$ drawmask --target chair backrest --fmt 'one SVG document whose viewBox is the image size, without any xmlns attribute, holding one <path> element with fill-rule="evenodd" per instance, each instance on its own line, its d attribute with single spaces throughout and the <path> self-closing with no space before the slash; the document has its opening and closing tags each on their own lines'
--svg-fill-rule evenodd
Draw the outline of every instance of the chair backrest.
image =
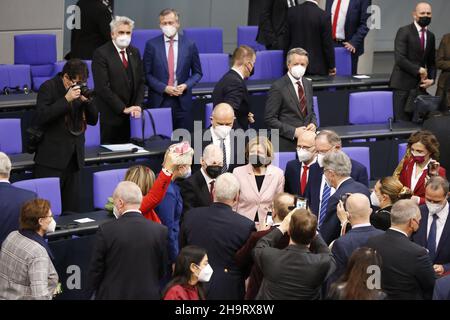
<svg viewBox="0 0 450 320">
<path fill-rule="evenodd" d="M 100 146 L 101 143 L 100 138 L 100 123 L 99 120 L 95 126 L 87 125 L 86 131 L 85 134 L 85 147 L 91 147 Z"/>
<path fill-rule="evenodd" d="M 349 158 L 357 161 L 364 165 L 367 169 L 369 181 L 370 179 L 370 148 L 368 147 L 343 147 L 342 150 L 345 154 L 347 154 Z"/>
<path fill-rule="evenodd" d="M 203 83 L 207 83 L 218 82 L 221 78 L 229 69 L 229 59 L 227 54 L 223 53 L 201 53 L 199 55 L 202 68 L 203 76 L 200 82 Z"/>
<path fill-rule="evenodd" d="M 30 65 L 0 65 L 0 95 L 6 86 L 10 88 L 18 87 L 22 89 L 26 86 L 31 90 L 31 80 Z"/>
<path fill-rule="evenodd" d="M 407 147 L 407 143 L 400 143 L 402 144 L 398 144 L 398 162 L 400 162 L 405 155 L 406 153 Z"/>
<path fill-rule="evenodd" d="M 264 51 L 266 50 L 265 46 L 257 42 L 256 39 L 258 32 L 258 26 L 238 26 L 237 29 L 237 46 L 246 45 L 252 48 L 256 51 Z"/>
<path fill-rule="evenodd" d="M 345 76 L 349 76 L 352 75 L 352 66 L 351 53 L 346 48 L 342 47 L 336 47 L 335 50 L 335 61 L 337 71 L 337 75 Z"/>
<path fill-rule="evenodd" d="M 19 188 L 32 191 L 36 193 L 38 197 L 49 201 L 50 203 L 52 212 L 54 216 L 59 216 L 62 212 L 61 201 L 60 182 L 59 178 L 52 177 L 54 178 L 44 178 L 25 180 L 19 181 L 12 184 Z"/>
<path fill-rule="evenodd" d="M 93 188 L 94 208 L 99 209 L 103 209 L 108 200 L 108 197 L 112 197 L 114 191 L 118 183 L 124 180 L 125 174 L 128 169 L 113 169 L 115 170 L 110 170 L 95 172 L 93 174 Z"/>
<path fill-rule="evenodd" d="M 93 89 L 94 87 L 93 77 L 92 68 L 92 61 L 90 60 L 83 60 L 86 64 L 88 68 L 89 74 L 87 81 L 87 84 L 90 89 Z M 62 72 L 63 68 L 67 61 L 65 60 L 61 60 L 63 61 L 58 61 L 55 63 L 54 64 L 53 72 L 53 76 L 55 76 L 60 72 Z"/>
<path fill-rule="evenodd" d="M 140 54 L 142 59 L 144 54 L 145 48 L 147 41 L 156 37 L 162 34 L 162 31 L 159 29 L 134 29 L 132 34 L 131 45 L 139 49 Z"/>
<path fill-rule="evenodd" d="M 13 154 L 22 153 L 22 144 L 21 123 L 21 119 L 0 119 L 0 151 L 1 151 L 7 154 Z"/>
<path fill-rule="evenodd" d="M 205 106 L 205 117 L 204 128 L 206 128 L 210 127 L 211 123 L 211 119 L 213 108 L 213 103 L 207 103 Z"/>
<path fill-rule="evenodd" d="M 320 116 L 319 109 L 318 100 L 317 96 L 313 96 L 313 106 L 314 112 L 316 115 L 317 123 L 317 127 L 320 127 Z"/>
<path fill-rule="evenodd" d="M 285 171 L 287 163 L 292 160 L 296 159 L 296 152 L 277 152 L 279 153 L 274 153 L 274 158 L 272 162 L 272 164 L 278 167 L 284 171 Z"/>
<path fill-rule="evenodd" d="M 164 135 L 170 137 L 171 137 L 173 129 L 172 120 L 172 113 L 171 108 L 154 108 L 148 109 L 141 114 L 146 117 L 145 118 L 144 138 L 146 139 L 156 134 Z M 130 117 L 130 127 L 131 131 L 130 133 L 132 138 L 142 138 L 142 119 L 138 117 L 138 119 Z M 154 132 L 152 126 L 150 118 L 147 110 L 152 114 L 155 124 L 155 128 L 156 132 Z"/>
<path fill-rule="evenodd" d="M 14 36 L 14 64 L 26 64 L 31 65 L 31 72 L 32 76 L 50 76 L 53 70 L 53 65 L 56 61 L 57 52 L 56 45 L 56 35 L 52 34 L 23 34 Z"/>
<path fill-rule="evenodd" d="M 248 79 L 252 80 L 267 80 L 276 79 L 280 78 L 283 74 L 283 50 L 271 50 L 269 51 L 262 51 L 256 52 L 255 72 L 253 76 Z"/>
<path fill-rule="evenodd" d="M 210 27 L 206 28 L 184 28 L 183 31 L 184 35 L 195 43 L 198 49 L 199 53 L 223 53 L 223 29 L 215 27 Z"/>
<path fill-rule="evenodd" d="M 349 124 L 360 124 L 387 123 L 389 119 L 393 117 L 393 100 L 391 91 L 371 91 L 365 92 L 351 93 L 349 99 Z"/>
</svg>

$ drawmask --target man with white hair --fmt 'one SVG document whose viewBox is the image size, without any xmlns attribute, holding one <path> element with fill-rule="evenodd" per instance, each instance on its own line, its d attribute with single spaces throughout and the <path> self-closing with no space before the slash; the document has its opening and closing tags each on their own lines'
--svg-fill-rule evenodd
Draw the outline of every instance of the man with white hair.
<svg viewBox="0 0 450 320">
<path fill-rule="evenodd" d="M 119 183 L 113 194 L 114 214 L 117 219 L 101 225 L 97 232 L 97 237 L 93 252 L 89 277 L 91 289 L 95 295 L 95 299 L 104 300 L 123 300 L 146 299 L 156 300 L 160 299 L 159 281 L 165 275 L 168 263 L 167 242 L 168 232 L 166 227 L 144 218 L 139 210 L 143 197 L 140 189 L 134 182 L 124 181 Z"/>
<path fill-rule="evenodd" d="M 131 37 L 134 25 L 134 21 L 126 17 L 121 16 L 116 16 L 110 23 L 112 40 L 97 49 L 94 53 L 92 61 L 92 69 L 94 80 L 95 89 L 100 116 L 101 143 L 106 144 L 127 143 L 130 139 L 130 124 L 129 117 L 140 117 L 141 113 L 141 108 L 144 98 L 144 76 L 142 63 L 138 49 L 130 45 Z"/>
<path fill-rule="evenodd" d="M 211 300 L 243 300 L 245 292 L 245 277 L 243 271 L 236 265 L 235 254 L 245 243 L 255 228 L 254 222 L 232 210 L 238 201 L 240 186 L 238 181 L 232 173 L 224 173 L 216 179 L 214 190 L 214 202 L 210 207 L 195 208 L 187 212 L 182 225 L 181 240 L 182 247 L 189 245 L 195 245 L 204 248 L 208 254 L 209 262 L 214 271 L 206 289 L 206 299 Z"/>
<path fill-rule="evenodd" d="M 216 179 L 221 173 L 223 165 L 223 153 L 220 147 L 213 144 L 210 144 L 204 149 L 203 156 L 200 160 L 201 164 L 201 169 L 197 171 L 188 178 L 180 183 L 181 193 L 183 200 L 183 212 L 186 212 L 193 208 L 210 206 L 213 202 L 213 192 Z"/>
<path fill-rule="evenodd" d="M 410 236 L 418 231 L 421 218 L 421 214 L 418 205 L 412 200 L 400 200 L 393 205 L 391 212 L 391 227 L 383 234 L 369 239 L 367 246 L 376 250 L 381 257 L 381 289 L 386 293 L 389 300 L 404 300 L 431 299 L 435 282 L 435 274 L 433 269 L 432 262 L 426 249 L 410 241 Z"/>
<path fill-rule="evenodd" d="M 37 197 L 35 193 L 27 190 L 25 190 L 12 186 L 9 181 L 11 169 L 11 162 L 8 156 L 4 153 L 0 151 L 0 245 L 10 232 L 17 230 L 19 226 L 19 219 L 21 207 L 26 202 Z"/>
</svg>

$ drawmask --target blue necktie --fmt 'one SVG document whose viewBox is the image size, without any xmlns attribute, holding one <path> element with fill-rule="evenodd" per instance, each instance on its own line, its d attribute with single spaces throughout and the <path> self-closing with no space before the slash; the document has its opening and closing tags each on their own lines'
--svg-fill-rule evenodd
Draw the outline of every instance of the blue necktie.
<svg viewBox="0 0 450 320">
<path fill-rule="evenodd" d="M 327 211 L 327 207 L 328 201 L 330 197 L 331 189 L 326 182 L 325 182 L 322 195 L 321 206 L 319 216 L 319 230 L 325 219 Z"/>
<path fill-rule="evenodd" d="M 436 225 L 438 217 L 436 213 L 432 215 L 433 220 L 430 229 L 428 236 L 427 243 L 427 247 L 431 261 L 434 262 L 436 251 L 436 239 L 437 227 Z"/>
</svg>

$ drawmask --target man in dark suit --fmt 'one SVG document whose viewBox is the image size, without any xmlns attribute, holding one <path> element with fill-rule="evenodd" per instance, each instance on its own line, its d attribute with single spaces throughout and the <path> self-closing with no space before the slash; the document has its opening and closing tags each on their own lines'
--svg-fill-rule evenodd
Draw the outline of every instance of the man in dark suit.
<svg viewBox="0 0 450 320">
<path fill-rule="evenodd" d="M 271 50 L 285 50 L 288 44 L 287 34 L 287 23 L 286 23 L 288 8 L 292 6 L 295 1 L 279 0 L 265 0 L 256 2 L 261 9 L 261 13 L 259 17 L 257 40 L 258 43 L 265 45 L 266 49 Z"/>
<path fill-rule="evenodd" d="M 165 275 L 168 262 L 167 244 L 168 232 L 166 227 L 144 218 L 139 210 L 142 199 L 142 193 L 139 187 L 132 182 L 124 181 L 119 183 L 113 195 L 114 211 L 117 220 L 103 224 L 99 228 L 95 245 L 93 250 L 91 266 L 89 274 L 90 285 L 95 294 L 95 299 L 102 300 L 133 300 L 137 299 L 156 300 L 161 299 L 159 284 L 160 279 Z"/>
<path fill-rule="evenodd" d="M 141 60 L 139 50 L 129 45 L 134 24 L 132 20 L 126 17 L 116 16 L 111 23 L 111 34 L 112 40 L 106 43 L 95 51 L 92 63 L 92 68 L 94 79 L 95 90 L 97 94 L 97 101 L 100 112 L 100 118 L 101 140 L 102 144 L 110 144 L 127 143 L 130 139 L 130 122 L 129 117 L 140 117 L 144 96 L 144 78 Z"/>
<path fill-rule="evenodd" d="M 357 74 L 357 69 L 359 56 L 364 53 L 364 40 L 369 31 L 368 22 L 370 15 L 368 9 L 371 5 L 372 0 L 327 0 L 326 5 L 326 12 L 331 16 L 332 26 L 332 36 L 335 46 L 344 47 L 351 52 L 352 64 L 352 74 Z"/>
<path fill-rule="evenodd" d="M 297 159 L 289 161 L 286 166 L 285 175 L 285 191 L 291 194 L 298 195 L 305 198 L 307 188 L 308 188 L 310 166 L 316 162 L 315 141 L 316 134 L 311 131 L 305 131 L 297 138 Z"/>
<path fill-rule="evenodd" d="M 450 143 L 445 143 L 450 135 L 450 125 L 449 127 L 450 119 L 450 112 L 443 112 L 441 113 L 435 114 L 426 120 L 423 125 L 423 130 L 428 130 L 432 132 L 436 137 L 440 143 L 439 152 L 440 150 L 440 157 L 439 161 L 441 166 L 445 168 L 450 168 Z M 447 179 L 450 179 L 450 170 L 447 170 Z"/>
<path fill-rule="evenodd" d="M 288 10 L 288 15 L 287 19 L 289 39 L 288 49 L 297 48 L 303 48 L 309 53 L 310 61 L 306 73 L 308 75 L 336 75 L 334 48 L 331 31 L 331 20 L 329 15 L 318 6 L 318 1 L 310 0 Z"/>
<path fill-rule="evenodd" d="M 316 300 L 320 298 L 320 288 L 327 278 L 335 270 L 335 262 L 329 249 L 317 231 L 317 217 L 305 209 L 296 209 L 287 215 L 280 226 L 258 241 L 253 253 L 255 264 L 261 268 L 264 277 L 256 300 Z M 289 246 L 283 249 L 274 248 L 287 231 L 290 237 Z"/>
<path fill-rule="evenodd" d="M 366 186 L 352 179 L 350 175 L 351 171 L 351 162 L 348 156 L 341 151 L 327 153 L 323 160 L 323 175 L 328 186 L 334 188 L 335 192 L 330 197 L 330 192 L 322 195 L 318 217 L 319 225 L 319 231 L 326 243 L 329 244 L 339 237 L 341 228 L 339 220 L 336 213 L 337 211 L 337 206 L 342 197 L 348 193 L 361 193 L 370 199 L 370 191 Z"/>
<path fill-rule="evenodd" d="M 236 204 L 239 196 L 239 181 L 230 173 L 225 173 L 217 178 L 214 188 L 214 203 L 210 207 L 194 208 L 186 213 L 182 224 L 181 241 L 182 247 L 189 245 L 195 245 L 203 248 L 207 251 L 210 264 L 214 271 L 206 289 L 206 300 L 240 300 L 244 298 L 245 290 L 245 279 L 243 271 L 237 265 L 234 258 L 236 253 L 244 244 L 255 229 L 255 225 L 253 221 L 233 211 L 232 207 Z"/>
<path fill-rule="evenodd" d="M 232 106 L 237 120 L 234 126 L 236 128 L 240 128 L 244 130 L 248 129 L 250 123 L 254 123 L 254 115 L 250 112 L 249 95 L 245 81 L 248 78 L 253 75 L 256 58 L 256 54 L 254 50 L 246 45 L 242 45 L 233 51 L 232 62 L 232 67 L 217 83 L 214 88 L 212 98 L 214 107 L 220 103 L 226 103 Z"/>
<path fill-rule="evenodd" d="M 0 152 L 0 230 L 0 246 L 4 239 L 13 231 L 18 230 L 19 226 L 19 219 L 21 208 L 24 203 L 37 197 L 37 195 L 33 192 L 12 186 L 9 181 L 11 169 L 11 162 L 6 153 Z"/>
<path fill-rule="evenodd" d="M 191 131 L 193 122 L 192 111 L 192 89 L 202 77 L 202 70 L 198 50 L 195 43 L 178 33 L 180 26 L 178 12 L 172 9 L 164 9 L 159 16 L 160 27 L 164 35 L 151 39 L 147 42 L 143 59 L 144 62 L 145 74 L 149 88 L 149 104 L 152 108 L 167 107 L 172 108 L 173 129 L 183 128 Z"/>
<path fill-rule="evenodd" d="M 268 128 L 279 130 L 279 151 L 294 151 L 297 137 L 306 130 L 315 132 L 317 125 L 316 116 L 313 107 L 313 98 L 312 81 L 304 77 L 305 71 L 308 65 L 308 53 L 304 50 L 300 48 L 292 48 L 287 55 L 286 62 L 288 69 L 288 73 L 280 79 L 274 82 L 269 92 L 265 108 L 265 121 Z"/>
<path fill-rule="evenodd" d="M 112 19 L 112 11 L 110 7 L 105 4 L 103 0 L 79 0 L 76 5 L 79 9 L 80 15 L 80 24 L 77 28 L 76 24 L 71 32 L 71 50 L 69 54 L 70 58 L 77 58 L 85 60 L 92 60 L 93 54 L 96 49 L 111 40 L 109 25 Z"/>
<path fill-rule="evenodd" d="M 449 190 L 449 182 L 444 178 L 439 176 L 435 176 L 430 178 L 427 183 L 425 192 L 426 204 L 420 206 L 421 216 L 422 217 L 419 229 L 413 236 L 413 241 L 418 244 L 428 249 L 430 258 L 433 263 L 433 267 L 437 276 L 441 276 L 445 273 L 450 272 L 450 225 L 448 196 Z"/>
<path fill-rule="evenodd" d="M 420 211 L 416 203 L 412 200 L 400 200 L 393 205 L 391 212 L 391 228 L 387 230 L 384 234 L 374 237 L 368 240 L 367 246 L 376 250 L 381 257 L 382 265 L 380 266 L 381 272 L 381 289 L 386 293 L 389 300 L 412 300 L 431 299 L 435 282 L 435 276 L 431 261 L 426 249 L 414 243 L 409 239 L 412 234 L 418 230 L 421 218 Z"/>
<path fill-rule="evenodd" d="M 44 133 L 42 139 L 39 143 L 34 157 L 35 165 L 35 178 L 56 177 L 60 179 L 62 203 L 62 211 L 77 211 L 79 202 L 76 196 L 80 193 L 79 186 L 80 182 L 79 172 L 84 164 L 84 148 L 86 124 L 95 125 L 98 120 L 98 111 L 95 103 L 81 93 L 80 83 L 85 83 L 88 77 L 88 69 L 86 64 L 78 59 L 71 59 L 64 66 L 62 72 L 51 79 L 43 83 L 38 92 L 37 99 L 35 120 L 36 124 Z"/>
<path fill-rule="evenodd" d="M 433 294 L 433 300 L 450 300 L 450 274 L 446 276 L 441 278 L 436 281 Z"/>
<path fill-rule="evenodd" d="M 276 195 L 273 200 L 273 210 L 272 215 L 273 221 L 273 225 L 267 224 L 261 230 L 252 233 L 250 237 L 245 244 L 236 254 L 235 258 L 238 266 L 247 271 L 250 272 L 247 288 L 245 296 L 245 300 L 254 300 L 257 295 L 263 279 L 263 275 L 260 268 L 253 263 L 252 252 L 258 241 L 269 233 L 274 229 L 280 226 L 284 219 L 295 205 L 295 198 L 292 194 L 282 193 Z M 277 249 L 284 249 L 289 243 L 289 235 L 285 234 L 275 246 Z"/>
<path fill-rule="evenodd" d="M 414 22 L 399 29 L 395 39 L 395 64 L 391 75 L 390 86 L 394 92 L 394 115 L 396 121 L 411 121 L 413 110 L 409 110 L 406 105 L 407 100 L 411 90 L 420 88 L 425 90 L 434 84 L 436 77 L 436 64 L 435 59 L 436 55 L 435 48 L 435 35 L 426 27 L 431 23 L 432 12 L 431 5 L 422 1 L 416 7 L 413 13 Z"/>
<path fill-rule="evenodd" d="M 223 152 L 218 146 L 211 144 L 206 147 L 201 158 L 201 169 L 194 172 L 191 176 L 180 183 L 181 194 L 183 199 L 183 212 L 187 212 L 191 209 L 199 207 L 209 207 L 213 202 L 213 197 L 214 185 L 217 177 L 221 174 L 223 165 Z"/>
</svg>

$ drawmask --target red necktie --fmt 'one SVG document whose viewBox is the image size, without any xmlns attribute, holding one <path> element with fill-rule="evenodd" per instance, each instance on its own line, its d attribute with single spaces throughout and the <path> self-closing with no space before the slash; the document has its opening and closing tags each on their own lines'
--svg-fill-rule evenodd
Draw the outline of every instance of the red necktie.
<svg viewBox="0 0 450 320">
<path fill-rule="evenodd" d="M 211 202 L 214 202 L 214 193 L 213 195 L 215 182 L 213 179 L 210 183 L 210 194 Z"/>
<path fill-rule="evenodd" d="M 341 0 L 338 0 L 334 14 L 333 20 L 332 31 L 332 35 L 333 39 L 336 39 L 337 21 L 338 22 L 339 15 L 341 4 Z"/>
<path fill-rule="evenodd" d="M 421 48 L 424 53 L 425 49 L 425 34 L 426 30 L 427 29 L 423 28 L 421 30 L 421 35 L 420 40 L 421 44 Z"/>
<path fill-rule="evenodd" d="M 172 37 L 170 40 L 168 56 L 168 61 L 169 75 L 168 86 L 173 86 L 174 84 L 174 47 L 173 49 L 174 40 Z"/>
<path fill-rule="evenodd" d="M 298 85 L 298 93 L 300 105 L 300 110 L 302 114 L 304 117 L 307 115 L 306 100 L 306 99 L 303 87 L 300 81 L 299 80 L 296 84 Z"/>
<path fill-rule="evenodd" d="M 305 195 L 304 194 L 306 188 L 307 180 L 307 174 L 309 167 L 310 166 L 304 165 L 303 166 L 303 171 L 301 177 L 301 184 L 300 189 L 301 195 Z"/>
<path fill-rule="evenodd" d="M 125 50 L 122 50 L 120 51 L 123 65 L 126 70 L 128 67 L 128 61 L 126 59 L 125 54 Z"/>
</svg>

